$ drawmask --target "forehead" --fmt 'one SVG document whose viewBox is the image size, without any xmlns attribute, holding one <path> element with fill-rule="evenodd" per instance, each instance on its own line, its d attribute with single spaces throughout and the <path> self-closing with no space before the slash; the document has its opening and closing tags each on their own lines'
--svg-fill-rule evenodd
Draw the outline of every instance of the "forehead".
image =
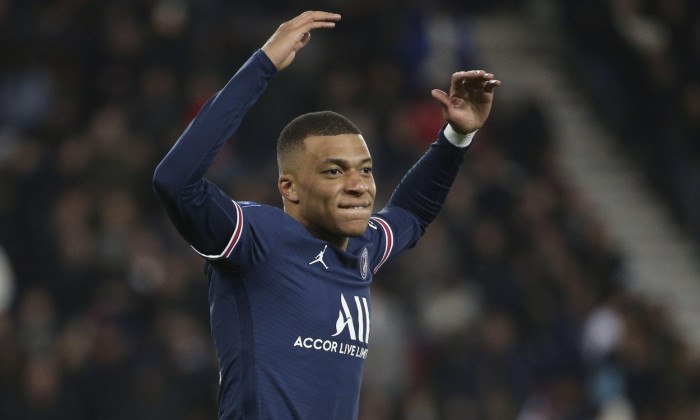
<svg viewBox="0 0 700 420">
<path fill-rule="evenodd" d="M 358 134 L 341 134 L 343 135 L 325 136 L 312 136 L 308 137 L 304 140 L 305 150 L 305 155 L 317 163 L 321 163 L 329 159 L 339 159 L 346 160 L 350 162 L 364 160 L 371 157 L 364 138 Z"/>
</svg>

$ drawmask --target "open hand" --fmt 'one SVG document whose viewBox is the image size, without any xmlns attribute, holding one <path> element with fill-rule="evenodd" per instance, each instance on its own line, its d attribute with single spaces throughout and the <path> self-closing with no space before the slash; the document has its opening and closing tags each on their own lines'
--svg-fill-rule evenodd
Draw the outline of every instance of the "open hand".
<svg viewBox="0 0 700 420">
<path fill-rule="evenodd" d="M 495 79 L 493 74 L 480 70 L 473 70 L 453 73 L 451 80 L 450 94 L 438 89 L 432 90 L 431 95 L 437 99 L 442 108 L 443 118 L 451 125 L 453 130 L 462 134 L 467 134 L 473 132 L 482 127 L 490 112 L 494 89 L 502 83 Z"/>
<path fill-rule="evenodd" d="M 310 31 L 319 28 L 333 28 L 336 22 L 340 20 L 341 16 L 337 14 L 320 11 L 306 11 L 293 19 L 282 24 L 264 45 L 262 49 L 279 71 L 285 68 L 295 59 L 295 54 L 309 42 L 311 35 Z"/>
</svg>

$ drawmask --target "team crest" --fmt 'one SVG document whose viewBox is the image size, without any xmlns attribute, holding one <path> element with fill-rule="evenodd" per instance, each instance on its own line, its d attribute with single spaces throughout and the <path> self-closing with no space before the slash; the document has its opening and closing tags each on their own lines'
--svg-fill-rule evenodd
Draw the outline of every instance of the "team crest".
<svg viewBox="0 0 700 420">
<path fill-rule="evenodd" d="M 368 251 L 366 247 L 364 247 L 361 255 L 360 268 L 360 273 L 363 280 L 366 279 L 367 274 L 368 270 Z"/>
</svg>

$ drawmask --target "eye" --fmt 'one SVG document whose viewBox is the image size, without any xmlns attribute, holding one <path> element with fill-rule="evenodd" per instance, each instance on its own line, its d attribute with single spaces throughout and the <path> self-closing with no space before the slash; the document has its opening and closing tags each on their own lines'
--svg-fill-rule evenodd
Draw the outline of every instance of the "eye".
<svg viewBox="0 0 700 420">
<path fill-rule="evenodd" d="M 372 168 L 370 167 L 365 167 L 367 168 L 362 168 L 361 171 L 363 174 L 371 174 L 372 172 Z"/>
<path fill-rule="evenodd" d="M 336 168 L 331 168 L 333 169 L 329 169 L 325 171 L 323 172 L 330 175 L 336 175 L 340 174 L 340 170 Z"/>
</svg>

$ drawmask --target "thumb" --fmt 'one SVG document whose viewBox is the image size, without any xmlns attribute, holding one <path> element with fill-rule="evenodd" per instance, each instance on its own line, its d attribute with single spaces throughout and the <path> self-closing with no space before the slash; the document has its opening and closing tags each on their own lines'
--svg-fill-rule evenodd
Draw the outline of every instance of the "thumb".
<svg viewBox="0 0 700 420">
<path fill-rule="evenodd" d="M 439 89 L 434 89 L 431 91 L 431 95 L 440 103 L 443 108 L 445 108 L 449 106 L 449 97 L 447 93 Z"/>
<path fill-rule="evenodd" d="M 309 32 L 305 32 L 302 36 L 301 41 L 300 39 L 301 45 L 300 49 L 301 48 L 304 47 L 309 42 L 311 37 L 311 33 Z"/>
</svg>

